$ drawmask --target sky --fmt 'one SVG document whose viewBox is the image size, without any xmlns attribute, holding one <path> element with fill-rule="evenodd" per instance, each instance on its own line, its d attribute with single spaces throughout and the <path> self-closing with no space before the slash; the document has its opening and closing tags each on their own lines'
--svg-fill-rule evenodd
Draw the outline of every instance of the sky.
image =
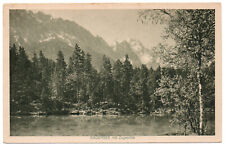
<svg viewBox="0 0 225 146">
<path fill-rule="evenodd" d="M 162 35 L 163 25 L 157 25 L 149 23 L 147 24 L 142 24 L 141 21 L 138 21 L 138 10 L 42 10 L 44 13 L 52 15 L 55 18 L 59 18 L 66 19 L 74 21 L 91 32 L 95 36 L 97 35 L 103 38 L 109 45 L 113 45 L 116 41 L 120 42 L 124 40 L 135 39 L 141 41 L 144 46 L 149 49 L 156 46 L 160 42 L 162 41 L 161 37 Z"/>
</svg>

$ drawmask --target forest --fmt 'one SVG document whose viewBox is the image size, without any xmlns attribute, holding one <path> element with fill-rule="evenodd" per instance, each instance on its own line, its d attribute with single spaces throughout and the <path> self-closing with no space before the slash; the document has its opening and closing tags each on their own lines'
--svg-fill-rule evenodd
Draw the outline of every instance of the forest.
<svg viewBox="0 0 225 146">
<path fill-rule="evenodd" d="M 179 123 L 186 129 L 190 129 L 195 133 L 202 135 L 207 133 L 207 112 L 215 112 L 215 61 L 214 57 L 215 43 L 215 23 L 213 10 L 185 10 L 169 11 L 161 10 L 161 15 L 168 15 L 170 19 L 167 30 L 167 37 L 173 37 L 176 42 L 176 46 L 172 48 L 162 44 L 157 45 L 157 52 L 162 55 L 162 60 L 169 65 L 159 66 L 155 70 L 144 65 L 138 66 L 133 66 L 127 54 L 124 60 L 111 61 L 105 54 L 102 58 L 102 63 L 100 71 L 94 68 L 91 62 L 92 58 L 91 54 L 86 53 L 75 43 L 74 50 L 69 59 L 68 63 L 65 62 L 63 52 L 59 50 L 56 60 L 47 59 L 41 50 L 38 56 L 35 52 L 31 60 L 27 55 L 23 46 L 10 45 L 10 115 L 26 115 L 77 114 L 93 115 L 98 114 L 124 115 L 137 114 L 135 115 L 168 114 L 173 116 L 171 123 Z M 148 11 L 144 11 L 141 15 L 144 19 L 153 18 L 153 14 L 158 17 L 158 13 Z"/>
<path fill-rule="evenodd" d="M 76 44 L 74 51 L 67 66 L 62 51 L 58 52 L 56 62 L 45 57 L 41 50 L 38 57 L 36 53 L 30 61 L 23 47 L 17 48 L 14 44 L 10 49 L 10 85 L 11 105 L 10 103 L 11 114 L 30 114 L 34 113 L 47 114 L 63 114 L 68 113 L 72 110 L 85 110 L 104 109 L 115 108 L 123 114 L 135 114 L 139 113 L 146 114 L 157 112 L 162 108 L 164 103 L 162 98 L 155 92 L 163 83 L 160 84 L 161 74 L 166 74 L 170 77 L 173 77 L 179 74 L 185 76 L 185 71 L 181 70 L 177 70 L 170 68 L 161 68 L 159 67 L 155 70 L 148 68 L 144 65 L 140 67 L 133 67 L 127 55 L 122 63 L 119 59 L 112 65 L 109 58 L 103 56 L 103 62 L 101 70 L 99 72 L 92 67 L 90 54 L 86 53 Z M 213 110 L 214 99 L 211 99 L 206 101 L 205 106 L 212 110 Z M 205 71 L 208 76 L 213 76 L 214 72 L 211 72 L 215 66 L 213 64 Z M 202 89 L 206 91 L 205 97 L 214 94 L 213 89 Z M 209 86 L 213 83 L 213 78 L 209 79 L 206 75 L 205 84 Z"/>
<path fill-rule="evenodd" d="M 11 76 L 11 113 L 29 114 L 33 112 L 37 112 L 45 114 L 56 114 L 67 113 L 73 109 L 80 110 L 117 108 L 122 113 L 149 113 L 160 106 L 161 106 L 160 98 L 153 95 L 154 91 L 158 86 L 157 82 L 160 78 L 160 66 L 157 70 L 149 69 L 144 65 L 139 68 L 134 68 L 130 62 L 128 55 L 123 63 L 119 59 L 112 65 L 109 58 L 103 56 L 103 62 L 101 70 L 99 72 L 92 67 L 90 54 L 86 53 L 76 44 L 74 51 L 67 66 L 62 51 L 58 52 L 56 62 L 45 57 L 41 50 L 38 57 L 35 53 L 31 61 L 29 60 L 24 49 L 20 46 L 18 50 L 15 45 L 10 48 Z"/>
</svg>

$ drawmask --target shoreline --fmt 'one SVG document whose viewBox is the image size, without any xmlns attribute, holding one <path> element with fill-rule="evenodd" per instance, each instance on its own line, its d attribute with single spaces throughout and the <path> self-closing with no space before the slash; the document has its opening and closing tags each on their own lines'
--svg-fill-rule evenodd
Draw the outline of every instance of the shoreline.
<svg viewBox="0 0 225 146">
<path fill-rule="evenodd" d="M 164 116 L 171 115 L 171 114 L 167 112 L 161 113 L 156 112 L 148 113 L 127 113 L 115 112 L 113 113 L 109 111 L 105 110 L 103 112 L 89 111 L 88 110 L 86 111 L 83 110 L 79 111 L 78 110 L 75 112 L 66 112 L 64 111 L 52 113 L 35 112 L 31 113 L 19 113 L 15 114 L 15 113 L 9 115 L 12 116 L 68 116 L 72 115 L 81 116 L 129 116 L 133 115 L 138 116 Z M 215 111 L 207 111 L 204 113 L 215 113 Z"/>
</svg>

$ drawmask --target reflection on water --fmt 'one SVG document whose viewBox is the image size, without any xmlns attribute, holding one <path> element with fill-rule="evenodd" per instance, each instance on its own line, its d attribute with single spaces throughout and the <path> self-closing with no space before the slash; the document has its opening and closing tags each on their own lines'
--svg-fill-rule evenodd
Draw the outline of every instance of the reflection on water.
<svg viewBox="0 0 225 146">
<path fill-rule="evenodd" d="M 164 135 L 170 133 L 176 133 L 183 130 L 179 126 L 175 126 L 171 127 L 169 123 L 169 117 L 167 116 L 162 117 L 150 116 L 71 116 L 65 116 L 11 116 L 10 121 L 10 135 L 13 136 L 116 136 L 114 135 L 123 136 L 149 136 Z M 209 129 L 214 129 L 214 118 L 212 118 L 208 124 Z"/>
</svg>

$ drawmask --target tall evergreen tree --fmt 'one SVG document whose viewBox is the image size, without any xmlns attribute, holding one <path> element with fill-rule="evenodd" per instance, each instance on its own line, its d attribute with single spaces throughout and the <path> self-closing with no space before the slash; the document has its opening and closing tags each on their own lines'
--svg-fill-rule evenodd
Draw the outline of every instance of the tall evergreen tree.
<svg viewBox="0 0 225 146">
<path fill-rule="evenodd" d="M 98 83 L 97 72 L 92 66 L 91 61 L 91 56 L 88 52 L 85 57 L 84 66 L 84 82 L 86 83 L 84 83 L 86 90 L 86 100 L 84 101 L 88 102 L 88 106 L 92 107 L 94 106 L 95 98 L 96 98 L 95 95 L 96 84 Z"/>
<path fill-rule="evenodd" d="M 68 91 L 67 93 L 67 97 L 73 97 L 73 101 L 76 102 L 80 103 L 86 100 L 86 89 L 84 86 L 84 70 L 85 54 L 77 44 L 76 43 L 74 51 L 72 55 L 69 60 L 68 71 L 68 75 L 66 85 L 67 85 L 66 90 Z"/>
<path fill-rule="evenodd" d="M 83 64 L 84 66 L 85 54 L 78 45 L 77 43 L 75 46 L 75 49 L 70 60 L 69 68 L 70 68 L 78 74 L 82 73 L 84 71 Z"/>
<path fill-rule="evenodd" d="M 111 91 L 113 91 L 112 89 L 113 85 L 112 78 L 112 66 L 109 58 L 107 58 L 104 54 L 103 59 L 103 67 L 100 74 L 101 74 L 102 85 L 103 91 L 103 97 L 105 101 L 112 102 L 112 96 Z"/>
<path fill-rule="evenodd" d="M 118 60 L 114 63 L 113 70 L 113 82 L 114 80 L 113 86 L 114 84 L 113 89 L 114 89 L 113 92 L 113 100 L 115 103 L 117 107 L 121 106 L 122 102 L 121 104 L 122 92 L 122 79 L 123 71 L 122 73 L 123 66 L 122 62 L 119 60 Z"/>
<path fill-rule="evenodd" d="M 65 86 L 66 70 L 66 62 L 64 60 L 64 56 L 62 52 L 63 51 L 59 51 L 57 57 L 55 71 L 55 73 L 54 73 L 56 77 L 54 81 L 55 82 L 56 90 L 56 95 L 57 103 L 56 101 L 57 106 L 57 110 L 61 111 L 64 106 L 65 98 Z"/>
<path fill-rule="evenodd" d="M 149 74 L 148 69 L 146 66 L 147 65 L 142 65 L 141 68 L 140 72 L 139 76 L 140 74 L 140 78 L 139 82 L 141 83 L 139 83 L 141 91 L 141 109 L 142 113 L 147 113 L 145 112 L 149 113 L 150 107 L 149 102 L 150 104 L 150 99 L 148 85 Z"/>
<path fill-rule="evenodd" d="M 24 114 L 28 114 L 32 109 L 31 108 L 31 104 L 32 99 L 31 94 L 32 96 L 32 90 L 30 85 L 32 84 L 31 75 L 31 64 L 30 60 L 29 60 L 24 48 L 23 47 L 19 47 L 17 62 L 17 65 L 18 69 L 16 73 L 16 75 L 18 78 L 18 89 L 16 95 L 18 99 L 18 103 L 19 111 Z"/>
<path fill-rule="evenodd" d="M 142 107 L 141 100 L 142 102 L 141 98 L 140 79 L 140 68 L 134 68 L 133 70 L 133 74 L 132 78 L 130 82 L 130 88 L 129 95 L 130 107 L 134 113 L 142 112 L 141 111 Z"/>
<path fill-rule="evenodd" d="M 13 46 L 10 46 L 10 113 L 13 114 L 11 113 L 16 113 L 18 109 L 18 100 L 17 93 L 19 84 L 18 83 L 18 78 L 16 74 L 18 68 L 17 66 L 17 62 L 18 56 L 17 49 L 14 43 Z"/>
<path fill-rule="evenodd" d="M 128 106 L 130 101 L 129 99 L 130 83 L 130 82 L 132 78 L 133 72 L 133 68 L 131 63 L 130 63 L 128 55 L 126 55 L 125 58 L 125 60 L 123 64 L 122 72 L 123 72 L 122 78 L 122 82 L 123 98 L 122 96 L 123 100 L 122 98 L 124 105 L 124 106 Z"/>
<path fill-rule="evenodd" d="M 51 87 L 51 78 L 52 76 L 51 67 L 49 63 L 49 61 L 44 55 L 42 52 L 41 50 L 39 54 L 39 59 L 40 65 L 39 63 L 41 70 L 41 88 L 42 86 L 41 93 L 41 97 L 42 107 L 41 107 L 44 113 L 51 114 L 54 108 L 54 105 L 51 99 L 52 96 L 50 95 L 52 94 Z"/>
<path fill-rule="evenodd" d="M 33 110 L 36 112 L 40 110 L 40 106 L 41 102 L 40 95 L 42 89 L 41 84 L 41 68 L 39 68 L 39 61 L 36 53 L 34 53 L 32 60 L 31 77 L 32 75 L 32 84 L 29 86 L 32 86 L 32 97 L 33 99 L 32 104 L 35 109 Z"/>
</svg>

